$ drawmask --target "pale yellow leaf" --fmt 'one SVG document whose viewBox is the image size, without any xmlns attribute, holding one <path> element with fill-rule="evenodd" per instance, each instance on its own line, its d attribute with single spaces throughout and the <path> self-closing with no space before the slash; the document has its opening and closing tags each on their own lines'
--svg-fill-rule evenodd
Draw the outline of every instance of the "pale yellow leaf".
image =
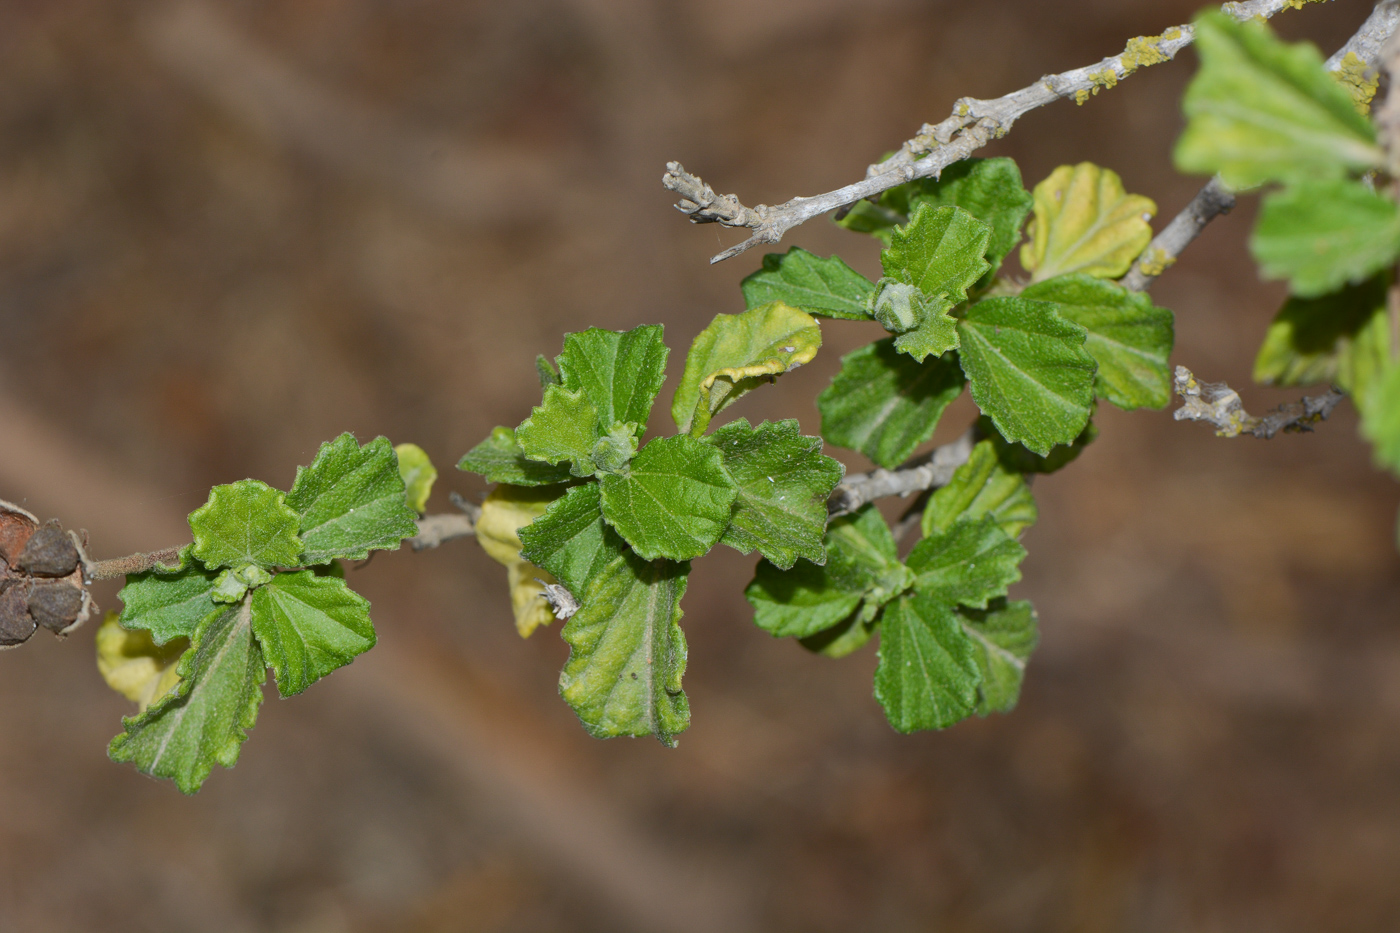
<svg viewBox="0 0 1400 933">
<path fill-rule="evenodd" d="M 143 630 L 127 630 L 120 625 L 117 612 L 108 612 L 96 634 L 97 666 L 108 686 L 138 704 L 139 710 L 144 711 L 151 703 L 167 694 L 179 681 L 177 670 L 178 661 L 189 646 L 188 638 L 176 638 L 161 646 L 155 645 L 149 633 Z"/>
<path fill-rule="evenodd" d="M 537 627 L 554 622 L 554 615 L 544 595 L 543 583 L 557 583 L 553 576 L 521 558 L 521 544 L 519 530 L 544 513 L 550 503 L 563 493 L 559 486 L 525 487 L 499 484 L 483 503 L 481 514 L 475 525 L 476 538 L 488 555 L 506 567 L 516 627 L 521 637 L 528 637 Z"/>
<path fill-rule="evenodd" d="M 1148 197 L 1127 194 L 1117 173 L 1085 161 L 1075 166 L 1060 166 L 1034 188 L 1034 215 L 1029 226 L 1030 241 L 1021 248 L 1021 261 L 1035 282 L 1074 272 L 1114 279 L 1126 273 L 1134 260 L 1152 240 L 1150 220 L 1157 210 L 1156 204 Z"/>
</svg>

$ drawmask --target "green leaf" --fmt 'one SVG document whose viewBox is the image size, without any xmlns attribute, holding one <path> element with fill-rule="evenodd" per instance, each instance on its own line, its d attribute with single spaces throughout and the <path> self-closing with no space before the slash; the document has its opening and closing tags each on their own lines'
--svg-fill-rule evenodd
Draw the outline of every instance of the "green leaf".
<svg viewBox="0 0 1400 933">
<path fill-rule="evenodd" d="M 520 448 L 513 429 L 506 427 L 496 427 L 489 437 L 463 456 L 457 465 L 457 469 L 481 474 L 490 482 L 524 486 L 552 485 L 569 481 L 572 475 L 567 465 L 557 466 L 527 459 Z"/>
<path fill-rule="evenodd" d="M 1290 297 L 1269 328 L 1255 361 L 1253 378 L 1260 383 L 1288 386 L 1335 383 L 1359 398 L 1389 359 L 1389 324 L 1385 313 L 1389 275 L 1381 274 L 1321 297 L 1309 299 Z"/>
<path fill-rule="evenodd" d="M 990 418 L 982 415 L 976 425 L 976 434 L 987 439 L 995 446 L 998 460 L 1002 467 L 1009 472 L 1025 474 L 1056 472 L 1075 460 L 1098 435 L 1097 428 L 1091 421 L 1070 445 L 1056 445 L 1048 455 L 1043 456 L 1033 453 L 1021 444 L 1009 441 L 1003 438 Z"/>
<path fill-rule="evenodd" d="M 192 544 L 181 551 L 179 568 L 170 569 L 157 568 L 143 573 L 128 575 L 125 586 L 117 595 L 124 605 L 119 618 L 125 629 L 148 631 L 156 645 L 163 645 L 176 638 L 192 636 L 201 621 L 218 609 L 211 596 L 219 573 L 206 570 L 191 559 Z"/>
<path fill-rule="evenodd" d="M 922 530 L 925 537 L 935 537 L 947 532 L 960 519 L 975 520 L 990 515 L 1008 537 L 1014 538 L 1036 521 L 1038 513 L 1032 493 L 1022 474 L 1006 470 L 998 459 L 995 445 L 989 440 L 983 440 L 974 446 L 968 461 L 957 469 L 948 483 L 933 493 L 923 514 Z"/>
<path fill-rule="evenodd" d="M 278 575 L 268 584 L 255 590 L 251 596 L 252 616 L 251 625 L 269 665 L 273 668 L 279 693 L 285 697 L 300 693 L 316 680 L 345 665 L 375 645 L 376 637 L 369 615 L 369 602 L 348 588 L 342 580 L 303 570 Z"/>
<path fill-rule="evenodd" d="M 1355 181 L 1343 180 L 1301 182 L 1265 196 L 1249 246 L 1265 278 L 1289 280 L 1292 293 L 1302 297 L 1317 297 L 1349 283 L 1358 283 L 1392 263 L 1400 253 L 1400 210 L 1393 201 Z"/>
<path fill-rule="evenodd" d="M 928 355 L 938 355 L 957 346 L 957 335 L 947 311 L 967 298 L 966 291 L 991 268 L 984 258 L 992 231 L 990 227 L 958 206 L 921 204 L 915 210 L 910 222 L 892 235 L 889 248 L 882 252 L 881 259 L 886 276 L 917 288 L 926 300 L 921 302 L 893 300 L 895 308 L 909 308 L 911 320 L 902 320 L 898 314 L 881 314 L 882 303 L 877 295 L 875 306 L 876 315 L 886 327 L 902 334 L 894 346 L 921 361 Z"/>
<path fill-rule="evenodd" d="M 994 712 L 1008 712 L 1015 707 L 1018 700 L 1026 663 L 1038 642 L 1037 617 L 1031 603 L 1026 601 L 1008 602 L 998 598 L 984 611 L 960 607 L 954 610 L 962 629 L 971 639 L 976 649 L 975 658 L 981 674 L 976 712 L 982 717 Z"/>
<path fill-rule="evenodd" d="M 1005 595 L 1009 585 L 1020 579 L 1019 565 L 1026 555 L 1025 549 L 1002 530 L 994 516 L 984 515 L 979 518 L 964 518 L 954 523 L 948 530 L 926 537 L 915 546 L 908 559 L 908 567 L 916 574 L 916 590 L 946 602 L 984 609 L 989 600 Z"/>
<path fill-rule="evenodd" d="M 626 466 L 637 453 L 640 426 L 634 422 L 625 423 L 616 422 L 597 441 L 590 455 L 590 459 L 596 474 L 619 473 L 626 472 Z"/>
<path fill-rule="evenodd" d="M 828 562 L 820 567 L 800 558 L 790 570 L 780 570 L 766 560 L 760 562 L 745 594 L 755 611 L 755 624 L 776 636 L 810 637 L 841 622 L 863 602 L 862 621 L 872 620 L 881 607 L 914 584 L 914 575 L 898 560 L 895 541 L 880 511 L 869 503 L 856 512 L 832 521 L 824 540 Z"/>
<path fill-rule="evenodd" d="M 1357 399 L 1362 418 L 1361 426 L 1363 435 L 1374 445 L 1374 459 L 1377 464 L 1400 475 L 1400 364 L 1392 363 L 1379 376 L 1364 397 Z"/>
<path fill-rule="evenodd" d="M 533 409 L 530 417 L 523 422 L 516 431 L 516 438 L 527 458 L 552 463 L 571 462 L 572 475 L 581 477 L 593 474 L 596 468 L 591 455 L 600 437 L 598 414 L 593 404 L 582 390 L 569 390 L 556 385 L 545 390 L 542 404 Z"/>
<path fill-rule="evenodd" d="M 887 338 L 858 349 L 842 357 L 842 367 L 830 386 L 818 396 L 817 405 L 822 417 L 822 436 L 830 443 L 859 451 L 881 466 L 893 470 L 919 446 L 931 438 L 944 409 L 961 393 L 964 377 L 954 355 L 919 362 L 895 349 L 893 338 Z"/>
<path fill-rule="evenodd" d="M 1034 188 L 1034 215 L 1029 228 L 1031 239 L 1021 250 L 1021 262 L 1036 282 L 1075 272 L 1105 278 L 1116 278 L 1127 272 L 1135 258 L 1149 245 L 1152 235 L 1148 221 L 1157 211 L 1155 203 L 1146 197 L 1127 194 L 1117 173 L 1085 161 L 1075 166 L 1060 166 Z"/>
<path fill-rule="evenodd" d="M 941 600 L 915 593 L 901 598 L 886 608 L 881 621 L 878 662 L 874 680 L 876 699 L 881 703 L 892 726 L 901 733 L 945 728 L 969 716 L 977 707 L 980 678 L 976 647 L 957 620 L 952 608 Z"/>
<path fill-rule="evenodd" d="M 1070 444 L 1088 423 L 1094 401 L 1093 384 L 1096 366 L 1093 359 L 1083 348 L 1086 329 L 1057 315 L 1053 304 L 1016 297 L 987 298 L 973 305 L 959 324 L 962 345 L 959 354 L 975 402 L 994 422 L 1002 435 L 1044 456 L 1055 444 Z"/>
<path fill-rule="evenodd" d="M 870 320 L 869 302 L 875 285 L 836 256 L 824 259 L 798 247 L 794 247 L 784 254 L 766 254 L 761 269 L 745 278 L 740 284 L 748 308 L 752 309 L 773 302 L 781 302 L 812 315 L 851 320 Z"/>
<path fill-rule="evenodd" d="M 737 491 L 723 467 L 721 455 L 714 446 L 687 435 L 651 440 L 631 463 L 629 474 L 605 474 L 601 481 L 602 510 L 606 519 L 644 559 L 685 560 L 706 553 L 718 540 L 728 526 Z"/>
<path fill-rule="evenodd" d="M 426 452 L 416 444 L 405 443 L 394 446 L 400 474 L 406 489 L 406 500 L 409 508 L 418 513 L 425 513 L 427 500 L 438 475 L 437 470 Z"/>
<path fill-rule="evenodd" d="M 881 279 L 873 303 L 873 312 L 877 321 L 888 330 L 899 335 L 893 344 L 897 349 L 920 361 L 931 355 L 938 356 L 958 346 L 956 322 L 948 312 L 954 303 L 942 296 L 931 298 L 912 285 L 888 277 Z"/>
<path fill-rule="evenodd" d="M 1171 398 L 1171 376 L 1167 362 L 1174 343 L 1173 315 L 1169 310 L 1156 307 L 1145 293 L 1128 291 L 1115 283 L 1083 274 L 1070 274 L 1031 285 L 1021 292 L 1021 298 L 1054 302 L 1058 315 L 1088 330 L 1083 349 L 1096 361 L 1095 389 L 1099 396 L 1126 410 L 1145 407 L 1164 408 Z"/>
<path fill-rule="evenodd" d="M 720 541 L 746 554 L 757 548 L 765 558 L 782 568 L 790 568 L 799 556 L 819 565 L 826 559 L 822 542 L 827 518 L 826 500 L 845 472 L 838 461 L 821 454 L 821 439 L 802 435 L 797 421 L 764 422 L 754 429 L 745 418 L 725 425 L 705 439 L 720 451 L 725 470 L 737 488 L 736 508 Z"/>
<path fill-rule="evenodd" d="M 659 325 L 643 325 L 628 331 L 612 331 L 595 328 L 566 335 L 563 353 L 557 359 L 563 388 L 582 391 L 595 408 L 600 426 L 631 422 L 645 428 L 653 403 L 665 380 L 665 366 L 669 351 L 663 340 L 663 327 Z"/>
<path fill-rule="evenodd" d="M 672 415 L 681 433 L 702 434 L 713 415 L 763 382 L 811 361 L 821 345 L 821 330 L 811 316 L 780 301 L 756 307 L 738 315 L 719 314 L 695 339 L 687 357 L 685 369 L 673 399 Z"/>
<path fill-rule="evenodd" d="M 417 535 L 416 513 L 407 504 L 406 491 L 395 453 L 388 440 L 382 436 L 360 447 L 353 434 L 346 433 L 322 445 L 311 466 L 298 468 L 296 479 L 286 498 L 287 505 L 300 514 L 300 535 L 305 547 L 304 564 L 323 564 L 335 558 L 364 559 L 372 549 L 397 549 L 403 539 Z"/>
<path fill-rule="evenodd" d="M 542 390 L 552 385 L 560 384 L 560 378 L 556 370 L 547 357 L 539 353 L 536 358 L 536 368 Z"/>
<path fill-rule="evenodd" d="M 799 639 L 799 643 L 808 650 L 836 659 L 848 656 L 865 645 L 872 637 L 878 625 L 878 620 L 865 621 L 854 613 L 841 623 L 810 636 Z"/>
<path fill-rule="evenodd" d="M 1020 172 L 1013 158 L 967 159 L 944 168 L 939 178 L 918 179 L 884 192 L 878 206 L 866 201 L 858 202 L 840 223 L 849 229 L 872 233 L 888 244 L 896 226 L 906 223 L 912 210 L 925 203 L 938 207 L 947 205 L 960 207 L 993 229 L 985 254 L 994 272 L 1019 239 L 1021 227 L 1032 203 L 1031 194 L 1024 189 Z"/>
<path fill-rule="evenodd" d="M 624 548 L 596 574 L 581 600 L 582 605 L 560 632 L 571 652 L 560 677 L 560 693 L 577 714 L 589 733 L 596 737 L 655 735 L 664 745 L 674 746 L 674 736 L 689 724 L 689 704 L 680 684 L 687 660 L 687 645 L 678 623 L 681 617 L 680 602 L 686 587 L 690 564 L 662 560 L 646 561 Z"/>
<path fill-rule="evenodd" d="M 195 632 L 190 647 L 176 668 L 180 679 L 175 689 L 138 716 L 123 718 L 124 731 L 112 740 L 107 751 L 114 762 L 130 762 L 146 774 L 173 780 L 184 794 L 196 793 L 216 763 L 233 768 L 262 701 L 261 685 L 266 677 L 264 658 L 252 634 L 250 602 L 208 615 Z"/>
<path fill-rule="evenodd" d="M 1238 23 L 1229 17 L 1213 13 L 1201 17 L 1196 23 L 1196 44 L 1202 68 L 1188 88 L 1182 104 L 1189 122 L 1173 153 L 1180 171 L 1206 174 L 1219 173 L 1226 184 L 1235 189 L 1252 188 L 1269 181 L 1297 181 L 1341 178 L 1347 171 L 1362 171 L 1382 165 L 1383 159 L 1369 121 L 1358 112 L 1349 92 L 1325 68 L 1322 56 L 1311 43 L 1286 44 L 1278 40 L 1265 23 Z"/>
<path fill-rule="evenodd" d="M 300 566 L 304 542 L 296 535 L 301 522 L 299 514 L 287 505 L 284 494 L 260 481 L 250 479 L 214 487 L 206 504 L 189 515 L 189 522 L 194 538 L 192 555 L 210 570 L 254 564 L 265 568 Z"/>
<path fill-rule="evenodd" d="M 626 546 L 619 536 L 606 525 L 601 512 L 601 489 L 598 483 L 586 483 L 569 489 L 563 497 L 555 500 L 541 516 L 519 530 L 523 557 L 555 577 L 578 598 L 582 597 L 588 584 L 603 566 L 615 558 Z"/>
</svg>

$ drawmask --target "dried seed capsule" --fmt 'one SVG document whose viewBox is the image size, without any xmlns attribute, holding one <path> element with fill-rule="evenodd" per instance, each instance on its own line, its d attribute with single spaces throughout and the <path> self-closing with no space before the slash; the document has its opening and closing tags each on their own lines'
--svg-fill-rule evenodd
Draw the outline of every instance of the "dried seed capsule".
<svg viewBox="0 0 1400 933">
<path fill-rule="evenodd" d="M 38 526 L 37 520 L 33 515 L 13 504 L 0 500 L 0 561 L 12 566 Z"/>
<path fill-rule="evenodd" d="M 49 520 L 31 536 L 15 563 L 17 569 L 35 576 L 50 577 L 61 577 L 71 575 L 78 565 L 79 557 L 75 545 L 56 520 Z"/>
<path fill-rule="evenodd" d="M 82 610 L 83 602 L 81 590 L 69 583 L 64 582 L 34 583 L 29 595 L 28 610 L 34 622 L 56 633 L 61 633 L 75 622 Z"/>
<path fill-rule="evenodd" d="M 11 585 L 0 596 L 0 647 L 7 647 L 17 645 L 27 641 L 38 626 L 27 610 L 25 598 L 27 586 L 21 585 Z"/>
</svg>

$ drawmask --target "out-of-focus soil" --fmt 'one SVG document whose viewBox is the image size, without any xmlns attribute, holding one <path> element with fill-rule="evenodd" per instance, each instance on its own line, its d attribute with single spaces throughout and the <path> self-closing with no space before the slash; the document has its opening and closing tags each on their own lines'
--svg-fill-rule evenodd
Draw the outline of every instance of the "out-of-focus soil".
<svg viewBox="0 0 1400 933">
<path fill-rule="evenodd" d="M 104 745 L 131 707 L 96 676 L 90 627 L 59 643 L 45 633 L 0 657 L 0 930 L 8 931 L 823 931 L 1374 930 L 1400 927 L 1400 559 L 1394 549 L 1397 485 L 1373 469 L 1347 406 L 1313 435 L 1227 441 L 1161 412 L 1100 411 L 1101 439 L 1071 468 L 1035 483 L 1041 510 L 1016 596 L 1035 600 L 1044 632 L 1017 711 L 932 734 L 896 736 L 870 695 L 874 647 L 836 663 L 756 630 L 739 591 L 754 561 L 722 548 L 696 565 L 685 607 L 693 725 L 672 752 L 651 741 L 592 741 L 554 691 L 566 650 L 554 631 L 515 636 L 502 571 L 468 539 L 426 554 L 383 554 L 351 576 L 373 602 L 381 647 L 290 703 L 269 697 L 235 771 L 218 770 L 195 799 L 105 760 Z M 738 283 L 761 255 L 706 265 L 737 232 L 685 224 L 658 181 L 669 158 L 753 204 L 843 185 L 962 95 L 990 97 L 1121 49 L 1126 38 L 1190 19 L 1198 0 L 925 0 L 412 0 L 238 0 L 211 5 L 17 0 L 0 5 L 0 496 L 89 531 L 101 557 L 174 544 L 210 485 L 253 475 L 285 488 L 321 442 L 344 430 L 421 443 L 445 470 L 432 507 L 485 486 L 447 468 L 496 424 L 517 424 L 538 395 L 533 355 L 557 353 L 565 330 L 665 323 L 676 377 L 684 347 L 715 313 L 741 310 Z M 1058 165 L 1092 158 L 1172 215 L 1201 183 L 1173 173 L 1169 157 L 1193 53 L 1087 101 L 1039 110 L 987 151 L 1017 157 L 1030 185 Z M 1212 226 L 1152 291 L 1177 317 L 1177 361 L 1243 388 L 1250 407 L 1265 409 L 1288 395 L 1247 386 L 1253 351 L 1283 291 L 1257 281 L 1244 247 L 1254 199 Z M 847 351 L 878 335 L 870 326 L 830 322 L 818 361 L 734 407 L 736 417 L 797 417 L 815 434 L 814 399 Z M 1365 18 L 1364 0 L 1339 0 L 1279 15 L 1280 30 L 1331 50 Z M 878 271 L 878 244 L 815 220 L 786 241 Z M 947 414 L 939 439 L 955 435 L 974 413 L 965 399 Z"/>
</svg>

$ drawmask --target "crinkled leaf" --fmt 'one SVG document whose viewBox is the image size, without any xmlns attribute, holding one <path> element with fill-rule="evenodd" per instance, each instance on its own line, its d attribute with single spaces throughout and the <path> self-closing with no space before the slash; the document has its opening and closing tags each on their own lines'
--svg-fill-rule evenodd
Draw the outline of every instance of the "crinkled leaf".
<svg viewBox="0 0 1400 933">
<path fill-rule="evenodd" d="M 663 340 L 663 327 L 659 325 L 643 325 L 628 331 L 612 331 L 595 328 L 566 335 L 563 353 L 557 358 L 563 388 L 583 391 L 596 410 L 599 422 L 604 428 L 617 422 L 631 422 L 645 428 L 654 401 L 665 379 L 665 366 L 669 351 Z"/>
<path fill-rule="evenodd" d="M 1088 423 L 1094 400 L 1093 384 L 1096 367 L 1093 359 L 1083 348 L 1086 329 L 1057 315 L 1053 304 L 1016 297 L 987 298 L 973 305 L 959 324 L 962 345 L 959 354 L 975 402 L 996 424 L 1002 435 L 1044 456 L 1055 444 L 1070 444 Z"/>
<path fill-rule="evenodd" d="M 108 613 L 96 634 L 97 667 L 109 687 L 138 704 L 138 712 L 143 711 L 153 702 L 167 694 L 179 681 L 177 663 L 189 646 L 188 638 L 176 637 L 163 646 L 157 646 L 148 631 L 130 631 L 120 626 L 117 613 Z"/>
<path fill-rule="evenodd" d="M 297 572 L 277 574 L 270 583 L 253 591 L 251 598 L 252 628 L 268 664 L 273 668 L 279 693 L 285 697 L 300 693 L 317 680 L 351 661 L 375 645 L 376 635 L 369 614 L 369 602 L 348 588 L 343 580 L 302 570 Z"/>
<path fill-rule="evenodd" d="M 888 330 L 899 335 L 893 345 L 920 362 L 930 355 L 937 356 L 957 347 L 958 339 L 955 320 L 948 312 L 955 305 L 953 301 L 943 296 L 929 297 L 915 286 L 887 277 L 881 279 L 872 303 L 874 318 Z"/>
<path fill-rule="evenodd" d="M 523 486 L 551 485 L 568 481 L 572 475 L 567 464 L 557 466 L 527 459 L 520 448 L 513 429 L 506 427 L 496 427 L 489 437 L 463 456 L 457 465 L 458 470 L 474 472 L 484 476 L 488 481 Z"/>
<path fill-rule="evenodd" d="M 560 632 L 570 647 L 569 659 L 560 676 L 560 693 L 594 737 L 655 735 L 664 745 L 674 746 L 674 736 L 689 724 L 689 705 L 681 686 L 688 650 L 678 622 L 690 564 L 663 560 L 645 561 L 624 547 L 598 571 L 581 598 L 581 606 Z"/>
<path fill-rule="evenodd" d="M 976 427 L 977 434 L 991 442 L 996 450 L 997 458 L 1003 469 L 1015 473 L 1027 474 L 1056 472 L 1075 460 L 1098 435 L 1098 430 L 1092 420 L 1070 445 L 1056 445 L 1045 457 L 1032 452 L 1023 445 L 1006 440 L 999 432 L 990 418 L 983 416 L 978 419 Z"/>
<path fill-rule="evenodd" d="M 879 313 L 881 302 L 876 298 L 877 316 L 886 327 L 902 334 L 895 342 L 895 347 L 921 360 L 930 355 L 938 355 L 957 346 L 957 333 L 947 312 L 966 298 L 966 291 L 991 268 L 984 258 L 992 228 L 958 206 L 919 204 L 907 225 L 895 231 L 881 258 L 886 277 L 916 287 L 926 300 L 918 302 L 895 302 L 901 306 L 907 305 L 912 313 L 907 321 Z"/>
<path fill-rule="evenodd" d="M 248 730 L 254 725 L 262 697 L 261 686 L 266 676 L 265 660 L 252 632 L 250 602 L 245 602 L 210 615 L 200 624 L 177 668 L 180 681 L 172 692 L 150 706 L 140 716 L 123 718 L 124 731 L 110 742 L 108 752 L 113 761 L 130 762 L 149 775 L 173 780 L 184 794 L 196 793 L 216 763 L 231 768 L 236 762 Z"/>
<path fill-rule="evenodd" d="M 520 529 L 521 554 L 553 576 L 577 597 L 583 596 L 589 582 L 626 544 L 605 524 L 601 508 L 601 491 L 598 483 L 587 483 L 569 489 L 565 495 L 549 504 L 547 511 Z"/>
<path fill-rule="evenodd" d="M 303 563 L 320 564 L 338 558 L 357 560 L 367 557 L 372 549 L 397 549 L 403 539 L 417 535 L 416 512 L 408 506 L 405 486 L 393 448 L 384 436 L 361 446 L 352 434 L 346 433 L 322 445 L 312 465 L 300 468 L 285 503 L 300 515 L 300 535 L 305 547 Z"/>
<path fill-rule="evenodd" d="M 812 315 L 851 320 L 870 320 L 869 302 L 875 285 L 836 256 L 824 259 L 798 247 L 794 247 L 784 254 L 769 254 L 764 257 L 761 269 L 745 278 L 740 284 L 747 307 L 751 309 L 773 302 L 781 302 Z"/>
<path fill-rule="evenodd" d="M 763 382 L 811 361 L 821 345 L 821 329 L 810 315 L 786 304 L 775 302 L 751 309 L 739 315 L 719 314 L 695 339 L 688 354 L 682 379 L 673 399 L 672 415 L 681 432 L 702 433 L 713 415 Z"/>
<path fill-rule="evenodd" d="M 975 656 L 981 675 L 976 712 L 983 717 L 993 712 L 1007 712 L 1014 708 L 1018 700 L 1026 663 L 1038 642 L 1037 616 L 1030 602 L 997 599 L 984 610 L 958 607 L 955 611 L 962 629 L 971 639 L 976 649 Z"/>
<path fill-rule="evenodd" d="M 1235 189 L 1251 188 L 1269 181 L 1295 181 L 1341 177 L 1346 171 L 1363 171 L 1383 163 L 1372 126 L 1358 111 L 1350 94 L 1325 68 L 1321 54 L 1311 43 L 1284 44 L 1265 23 L 1242 22 L 1211 12 L 1196 23 L 1196 44 L 1202 66 L 1187 90 L 1182 104 L 1189 122 L 1173 153 L 1180 171 L 1206 174 L 1219 173 L 1226 184 Z"/>
<path fill-rule="evenodd" d="M 628 474 L 608 474 L 601 477 L 602 508 L 605 518 L 644 559 L 686 560 L 703 554 L 718 541 L 728 525 L 737 490 L 724 469 L 720 453 L 714 446 L 684 434 L 675 437 L 654 439 L 633 459 Z"/>
<path fill-rule="evenodd" d="M 988 439 L 975 444 L 968 461 L 957 469 L 948 483 L 933 493 L 923 514 L 922 529 L 925 537 L 936 537 L 946 532 L 961 519 L 979 520 L 982 516 L 991 516 L 1006 535 L 1014 539 L 1027 527 L 1035 522 L 1038 514 L 1033 495 L 1022 474 L 1007 470 L 998 459 L 995 445 Z"/>
<path fill-rule="evenodd" d="M 1249 246 L 1265 278 L 1289 280 L 1292 293 L 1302 297 L 1317 297 L 1349 283 L 1358 283 L 1393 263 L 1400 252 L 1400 211 L 1395 202 L 1355 181 L 1342 180 L 1301 182 L 1265 196 Z"/>
<path fill-rule="evenodd" d="M 737 488 L 735 509 L 721 542 L 747 554 L 755 549 L 779 567 L 790 568 L 799 556 L 819 565 L 826 561 L 822 542 L 827 518 L 826 500 L 845 472 L 840 463 L 821 454 L 821 439 L 802 435 L 797 421 L 764 422 L 754 429 L 745 418 L 726 424 L 705 440 L 720 450 L 725 470 Z"/>
<path fill-rule="evenodd" d="M 119 619 L 126 629 L 148 631 L 157 645 L 163 645 L 176 638 L 189 638 L 204 619 L 218 608 L 211 597 L 219 574 L 213 571 L 208 571 L 190 558 L 191 545 L 182 550 L 180 565 L 174 568 L 159 568 L 127 576 L 125 586 L 117 595 L 124 605 Z"/>
<path fill-rule="evenodd" d="M 945 531 L 925 537 L 917 544 L 907 560 L 908 567 L 916 576 L 916 590 L 946 602 L 984 609 L 989 600 L 1005 595 L 1009 585 L 1020 579 L 1019 565 L 1026 555 L 1025 549 L 1003 531 L 993 515 L 984 515 L 979 518 L 962 518 Z"/>
<path fill-rule="evenodd" d="M 210 569 L 254 564 L 266 568 L 301 565 L 303 544 L 297 534 L 302 517 L 286 503 L 284 494 L 260 481 L 249 479 L 214 487 L 206 504 L 189 515 L 189 522 L 194 538 L 192 555 Z"/>
<path fill-rule="evenodd" d="M 954 355 L 919 362 L 894 349 L 894 338 L 887 338 L 858 349 L 842 357 L 842 367 L 830 386 L 818 396 L 817 405 L 822 417 L 822 436 L 831 444 L 858 450 L 883 468 L 894 469 L 934 433 L 943 410 L 961 393 L 964 377 Z"/>
<path fill-rule="evenodd" d="M 1095 390 L 1101 397 L 1124 409 L 1165 407 L 1171 397 L 1171 376 L 1167 362 L 1174 343 L 1173 315 L 1169 310 L 1155 306 L 1145 293 L 1131 292 L 1112 282 L 1082 274 L 1070 274 L 1031 285 L 1020 294 L 1022 298 L 1053 302 L 1060 317 L 1084 327 L 1088 333 L 1083 348 L 1096 361 Z"/>
<path fill-rule="evenodd" d="M 555 578 L 522 556 L 522 537 L 553 503 L 561 501 L 565 493 L 563 487 L 519 487 L 503 484 L 496 487 L 483 503 L 481 512 L 475 524 L 475 537 L 489 556 L 506 567 L 515 625 L 521 637 L 528 637 L 537 627 L 549 625 L 555 617 L 544 595 L 543 583 L 555 583 Z M 597 484 L 591 483 L 575 488 L 591 490 L 596 499 Z"/>
<path fill-rule="evenodd" d="M 1377 378 L 1364 397 L 1357 399 L 1362 418 L 1362 433 L 1374 446 L 1374 460 L 1378 464 L 1400 475 L 1400 363 L 1391 363 Z"/>
<path fill-rule="evenodd" d="M 1253 378 L 1258 382 L 1285 386 L 1335 383 L 1359 398 L 1389 359 L 1389 323 L 1386 313 L 1387 275 L 1376 275 L 1360 284 L 1347 286 L 1337 292 L 1310 299 L 1291 297 L 1284 305 L 1269 328 L 1255 361 Z"/>
<path fill-rule="evenodd" d="M 1117 173 L 1085 161 L 1074 166 L 1060 166 L 1034 188 L 1034 217 L 1029 225 L 1030 242 L 1021 247 L 1021 264 L 1032 273 L 1033 283 L 1075 272 L 1106 278 L 1122 276 L 1151 240 L 1150 218 L 1156 213 L 1156 205 L 1150 198 L 1127 194 Z"/>
<path fill-rule="evenodd" d="M 864 603 L 861 619 L 869 622 L 883 605 L 913 584 L 913 574 L 898 560 L 895 540 L 879 510 L 869 503 L 854 513 L 832 521 L 824 539 L 828 562 L 822 567 L 800 558 L 790 570 L 780 570 L 766 560 L 760 562 L 745 595 L 755 610 L 755 624 L 776 636 L 809 637 L 839 623 Z"/>
<path fill-rule="evenodd" d="M 874 678 L 876 699 L 881 703 L 892 726 L 901 733 L 945 728 L 969 716 L 976 709 L 980 679 L 976 646 L 963 629 L 951 607 L 941 600 L 917 593 L 899 599 L 886 608 L 881 619 L 878 663 Z"/>
<path fill-rule="evenodd" d="M 545 390 L 542 404 L 533 409 L 530 417 L 517 428 L 515 435 L 525 456 L 529 459 L 552 463 L 570 462 L 573 476 L 591 476 L 596 469 L 591 455 L 600 437 L 599 414 L 583 390 L 569 390 L 559 386 L 551 386 Z"/>
<path fill-rule="evenodd" d="M 416 444 L 405 443 L 394 446 L 400 474 L 405 486 L 407 504 L 412 510 L 421 514 L 426 511 L 426 504 L 438 475 L 437 470 L 426 452 Z"/>
</svg>

